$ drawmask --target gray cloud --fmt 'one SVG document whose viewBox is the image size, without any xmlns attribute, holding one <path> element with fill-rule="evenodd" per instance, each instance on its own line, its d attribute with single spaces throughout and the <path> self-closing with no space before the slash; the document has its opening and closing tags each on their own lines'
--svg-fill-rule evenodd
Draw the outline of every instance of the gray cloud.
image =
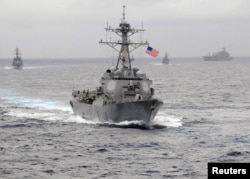
<svg viewBox="0 0 250 179">
<path fill-rule="evenodd" d="M 67 0 L 0 0 L 0 57 L 10 57 L 17 43 L 23 51 L 23 56 L 28 58 L 35 57 L 39 58 L 96 57 L 112 55 L 112 51 L 98 44 L 98 42 L 101 38 L 105 38 L 105 33 L 104 28 L 107 22 L 113 27 L 118 26 L 122 15 L 122 5 L 126 3 L 126 17 L 133 27 L 141 27 L 142 21 L 146 30 L 143 38 L 148 41 L 163 54 L 168 51 L 171 56 L 201 56 L 208 52 L 219 50 L 223 47 L 227 47 L 233 56 L 248 56 L 250 51 L 249 47 L 250 37 L 249 33 L 250 25 L 250 1 L 246 0 L 156 0 Z M 144 53 L 144 49 L 140 49 L 136 54 Z"/>
</svg>

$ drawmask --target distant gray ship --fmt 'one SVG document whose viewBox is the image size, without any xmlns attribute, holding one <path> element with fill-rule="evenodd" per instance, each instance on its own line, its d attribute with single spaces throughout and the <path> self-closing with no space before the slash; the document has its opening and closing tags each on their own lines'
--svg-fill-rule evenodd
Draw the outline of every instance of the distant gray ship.
<svg viewBox="0 0 250 179">
<path fill-rule="evenodd" d="M 167 51 L 162 61 L 163 64 L 169 64 L 170 60 L 168 57 Z"/>
<path fill-rule="evenodd" d="M 223 48 L 222 51 L 217 52 L 212 55 L 204 56 L 203 57 L 204 61 L 228 61 L 232 60 L 232 58 L 228 52 L 227 52 L 225 48 Z"/>
<path fill-rule="evenodd" d="M 15 56 L 13 60 L 12 67 L 15 69 L 22 69 L 23 68 L 23 64 L 20 54 L 18 47 L 15 49 Z"/>
<path fill-rule="evenodd" d="M 97 89 L 92 91 L 86 90 L 74 90 L 72 91 L 73 98 L 69 101 L 74 113 L 79 115 L 86 119 L 104 121 L 118 122 L 129 121 L 138 121 L 147 125 L 156 115 L 159 109 L 163 105 L 163 101 L 153 98 L 154 89 L 150 87 L 152 81 L 147 78 L 146 74 L 141 72 L 138 68 L 132 68 L 131 63 L 133 60 L 130 55 L 130 52 L 143 45 L 149 45 L 148 42 L 131 42 L 128 37 L 146 30 L 140 29 L 131 28 L 130 24 L 127 23 L 125 17 L 125 6 L 123 6 L 123 17 L 118 28 L 112 28 L 108 26 L 104 29 L 108 32 L 113 32 L 120 36 L 122 40 L 114 41 L 106 41 L 100 40 L 100 44 L 106 44 L 116 50 L 119 54 L 116 65 L 115 67 L 111 67 L 106 70 L 103 76 L 100 80 L 101 86 L 97 87 Z M 118 45 L 122 46 L 119 50 L 115 47 Z M 131 45 L 131 51 L 129 48 Z"/>
</svg>

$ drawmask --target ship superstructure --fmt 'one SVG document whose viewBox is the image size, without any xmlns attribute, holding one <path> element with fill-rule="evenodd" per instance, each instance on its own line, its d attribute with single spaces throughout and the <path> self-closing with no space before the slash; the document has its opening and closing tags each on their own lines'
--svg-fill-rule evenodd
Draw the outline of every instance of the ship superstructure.
<svg viewBox="0 0 250 179">
<path fill-rule="evenodd" d="M 155 116 L 160 108 L 163 104 L 163 102 L 153 97 L 154 89 L 150 87 L 152 83 L 148 78 L 145 73 L 141 72 L 138 68 L 132 68 L 131 62 L 133 61 L 130 55 L 131 52 L 141 46 L 149 45 L 148 42 L 133 42 L 128 38 L 136 33 L 140 33 L 146 31 L 143 29 L 136 29 L 132 28 L 125 18 L 125 6 L 123 6 L 123 16 L 120 24 L 118 28 L 111 28 L 109 25 L 105 30 L 109 32 L 113 32 L 120 36 L 122 40 L 114 41 L 106 41 L 100 40 L 99 44 L 105 44 L 116 50 L 119 53 L 116 65 L 117 66 L 108 68 L 100 80 L 101 85 L 95 90 L 90 91 L 88 90 L 73 90 L 73 98 L 70 103 L 75 114 L 79 115 L 86 119 L 104 121 L 120 122 L 125 121 L 140 121 L 148 124 Z M 120 45 L 120 49 L 116 48 Z"/>
</svg>

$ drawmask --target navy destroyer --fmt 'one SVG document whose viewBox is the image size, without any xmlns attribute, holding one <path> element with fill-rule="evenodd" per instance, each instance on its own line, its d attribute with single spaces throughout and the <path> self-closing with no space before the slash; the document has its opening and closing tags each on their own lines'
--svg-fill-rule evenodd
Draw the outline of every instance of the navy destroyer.
<svg viewBox="0 0 250 179">
<path fill-rule="evenodd" d="M 15 52 L 14 51 L 15 56 L 13 60 L 12 67 L 15 69 L 22 69 L 23 68 L 23 64 L 20 54 L 18 47 L 16 47 Z"/>
<path fill-rule="evenodd" d="M 149 45 L 149 42 L 133 42 L 128 38 L 132 35 L 145 31 L 143 28 L 139 29 L 132 28 L 125 18 L 125 6 L 123 6 L 123 16 L 120 24 L 118 28 L 112 28 L 108 26 L 104 29 L 108 32 L 113 32 L 120 36 L 122 40 L 114 41 L 106 41 L 100 40 L 99 44 L 105 44 L 111 47 L 119 53 L 115 68 L 111 67 L 106 70 L 100 80 L 101 85 L 94 90 L 91 91 L 87 90 L 75 90 L 74 88 L 72 94 L 73 98 L 69 101 L 74 113 L 83 117 L 84 119 L 95 120 L 103 122 L 110 122 L 117 123 L 127 121 L 136 121 L 147 125 L 156 115 L 159 109 L 163 105 L 163 101 L 153 98 L 154 93 L 154 89 L 151 87 L 152 81 L 148 79 L 145 73 L 141 72 L 138 68 L 133 68 L 131 63 L 133 60 L 130 55 L 130 53 L 139 47 Z M 120 49 L 116 49 L 119 44 Z"/>
<path fill-rule="evenodd" d="M 214 55 L 211 55 L 203 56 L 204 61 L 228 61 L 232 60 L 232 58 L 228 52 L 227 52 L 225 48 L 224 47 L 221 51 L 214 53 L 212 54 Z"/>
<path fill-rule="evenodd" d="M 169 64 L 170 60 L 168 57 L 168 56 L 167 52 L 166 52 L 164 57 L 162 61 L 163 64 Z"/>
</svg>

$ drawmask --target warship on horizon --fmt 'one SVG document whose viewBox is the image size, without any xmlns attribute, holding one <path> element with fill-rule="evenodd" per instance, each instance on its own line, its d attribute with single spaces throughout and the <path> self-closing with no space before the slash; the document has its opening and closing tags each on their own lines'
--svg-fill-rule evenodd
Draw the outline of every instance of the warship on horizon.
<svg viewBox="0 0 250 179">
<path fill-rule="evenodd" d="M 70 101 L 70 104 L 75 114 L 79 115 L 88 120 L 109 121 L 116 123 L 127 121 L 136 121 L 148 125 L 151 120 L 155 117 L 159 109 L 163 105 L 163 101 L 153 98 L 154 93 L 154 89 L 150 87 L 152 81 L 148 79 L 148 77 L 137 68 L 132 68 L 131 63 L 133 60 L 130 55 L 131 52 L 143 45 L 149 45 L 149 42 L 140 42 L 138 43 L 130 41 L 129 37 L 136 33 L 140 33 L 146 31 L 143 29 L 138 29 L 132 28 L 125 18 L 125 6 L 123 6 L 123 17 L 118 28 L 112 28 L 108 26 L 104 29 L 108 32 L 113 32 L 120 36 L 123 39 L 116 41 L 106 41 L 100 40 L 99 44 L 105 44 L 111 47 L 119 53 L 118 59 L 115 67 L 111 67 L 106 70 L 103 76 L 100 80 L 101 85 L 95 90 L 90 91 L 88 90 L 75 90 L 74 88 L 72 93 L 73 97 Z M 120 51 L 116 47 L 117 45 L 121 45 Z M 130 45 L 133 49 L 128 49 Z"/>
<path fill-rule="evenodd" d="M 15 69 L 22 69 L 23 68 L 23 64 L 19 51 L 18 47 L 16 47 L 15 52 L 15 56 L 13 60 L 12 67 Z"/>
<path fill-rule="evenodd" d="M 225 48 L 223 48 L 222 51 L 217 52 L 212 55 L 204 56 L 203 57 L 204 61 L 228 61 L 232 60 L 232 58 L 228 52 L 227 52 Z"/>
<path fill-rule="evenodd" d="M 167 52 L 166 52 L 164 57 L 162 61 L 163 64 L 169 64 L 170 60 L 168 57 L 168 56 Z"/>
</svg>

